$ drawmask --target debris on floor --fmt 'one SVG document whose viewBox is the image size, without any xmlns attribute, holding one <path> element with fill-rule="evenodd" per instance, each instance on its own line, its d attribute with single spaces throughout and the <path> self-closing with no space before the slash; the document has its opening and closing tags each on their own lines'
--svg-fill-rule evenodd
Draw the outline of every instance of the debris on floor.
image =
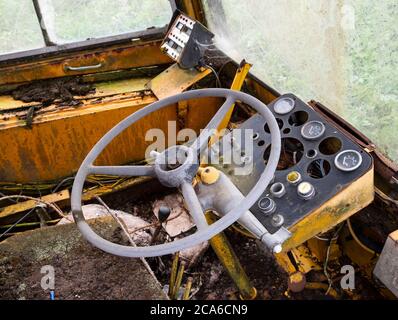
<svg viewBox="0 0 398 320">
<path fill-rule="evenodd" d="M 179 194 L 171 194 L 154 201 L 153 206 L 153 211 L 157 218 L 160 207 L 168 207 L 171 211 L 169 216 L 166 221 L 162 225 L 164 229 L 171 238 L 181 238 L 187 235 L 184 234 L 192 230 L 195 226 L 191 218 L 184 205 L 183 197 Z M 209 247 L 209 243 L 207 241 L 187 249 L 180 252 L 180 258 L 188 262 L 188 268 L 196 264 L 200 258 Z"/>
<path fill-rule="evenodd" d="M 75 77 L 73 78 L 68 78 L 44 80 L 35 82 L 20 86 L 11 93 L 15 100 L 20 100 L 24 102 L 39 102 L 44 106 L 48 106 L 53 103 L 66 104 L 74 106 L 80 105 L 80 101 L 76 99 L 76 96 L 83 96 L 95 92 L 95 88 L 91 85 L 83 82 L 81 78 Z"/>
<path fill-rule="evenodd" d="M 149 245 L 152 239 L 154 232 L 154 227 L 144 220 L 139 217 L 133 215 L 119 210 L 112 210 L 111 208 L 112 213 L 116 216 L 122 220 L 134 242 L 138 245 L 143 246 Z M 90 204 L 82 206 L 83 214 L 86 220 L 100 217 L 109 216 L 109 212 L 104 206 L 97 204 Z M 70 223 L 73 219 L 71 214 L 61 220 L 58 224 L 59 225 Z"/>
<path fill-rule="evenodd" d="M 163 223 L 163 227 L 170 237 L 176 237 L 186 232 L 194 227 L 194 224 L 190 216 L 184 207 L 183 198 L 180 194 L 172 194 L 164 197 L 164 198 L 154 201 L 153 206 L 153 211 L 157 218 L 158 216 L 159 208 L 163 206 L 168 207 L 171 211 L 170 215 L 165 223 Z"/>
</svg>

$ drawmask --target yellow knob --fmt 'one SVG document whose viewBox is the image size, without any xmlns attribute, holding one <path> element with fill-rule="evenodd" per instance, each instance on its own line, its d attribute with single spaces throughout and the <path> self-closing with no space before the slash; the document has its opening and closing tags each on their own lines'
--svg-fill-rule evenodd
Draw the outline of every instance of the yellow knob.
<svg viewBox="0 0 398 320">
<path fill-rule="evenodd" d="M 206 184 L 212 184 L 218 181 L 218 180 L 220 176 L 220 172 L 216 168 L 208 166 L 203 168 L 201 166 L 198 170 L 198 172 L 200 176 L 202 182 Z"/>
</svg>

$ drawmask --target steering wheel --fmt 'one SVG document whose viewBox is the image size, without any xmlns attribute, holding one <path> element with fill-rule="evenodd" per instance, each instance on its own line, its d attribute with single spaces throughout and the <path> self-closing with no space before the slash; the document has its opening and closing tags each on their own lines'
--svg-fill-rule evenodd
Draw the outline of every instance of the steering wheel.
<svg viewBox="0 0 398 320">
<path fill-rule="evenodd" d="M 279 128 L 275 118 L 266 105 L 254 97 L 242 92 L 225 89 L 207 89 L 193 90 L 171 96 L 153 103 L 137 111 L 120 122 L 103 136 L 90 151 L 80 166 L 74 181 L 71 198 L 71 206 L 74 220 L 85 239 L 95 246 L 104 251 L 115 255 L 129 257 L 150 257 L 170 254 L 193 246 L 211 238 L 225 229 L 238 220 L 257 200 L 265 190 L 272 179 L 276 170 L 281 148 L 281 138 Z M 175 241 L 157 245 L 144 247 L 135 247 L 120 245 L 106 240 L 95 233 L 87 223 L 82 212 L 81 201 L 84 182 L 88 174 L 105 174 L 121 176 L 155 176 L 163 185 L 180 188 L 185 201 L 186 206 L 196 225 L 197 231 L 193 234 Z M 239 205 L 231 210 L 212 225 L 207 224 L 204 213 L 194 189 L 192 183 L 199 167 L 198 155 L 208 146 L 209 139 L 235 101 L 240 101 L 249 105 L 264 117 L 269 127 L 271 135 L 271 147 L 270 158 L 264 171 L 255 185 Z M 160 153 L 155 153 L 156 157 L 153 165 L 99 166 L 93 166 L 94 161 L 108 144 L 118 135 L 132 124 L 153 112 L 180 101 L 206 97 L 212 97 L 225 98 L 225 101 L 207 125 L 196 140 L 189 146 L 180 145 L 171 147 Z M 184 161 L 178 167 L 170 169 L 166 164 L 171 154 L 176 152 L 185 154 Z"/>
</svg>

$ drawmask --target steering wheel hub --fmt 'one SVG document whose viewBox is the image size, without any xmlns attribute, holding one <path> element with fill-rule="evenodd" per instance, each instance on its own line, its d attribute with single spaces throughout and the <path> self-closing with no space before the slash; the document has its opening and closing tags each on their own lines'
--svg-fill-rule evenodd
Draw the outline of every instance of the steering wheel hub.
<svg viewBox="0 0 398 320">
<path fill-rule="evenodd" d="M 177 145 L 169 148 L 162 152 L 157 154 L 155 161 L 154 168 L 156 176 L 163 185 L 169 187 L 179 187 L 185 182 L 191 182 L 196 174 L 199 166 L 195 152 L 195 150 L 190 147 L 182 145 Z"/>
</svg>

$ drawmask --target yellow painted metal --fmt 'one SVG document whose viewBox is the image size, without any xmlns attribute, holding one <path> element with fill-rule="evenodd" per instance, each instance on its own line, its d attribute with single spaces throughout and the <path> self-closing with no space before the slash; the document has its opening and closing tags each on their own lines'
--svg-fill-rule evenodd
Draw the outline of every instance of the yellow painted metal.
<svg viewBox="0 0 398 320">
<path fill-rule="evenodd" d="M 190 69 L 183 69 L 179 67 L 177 63 L 175 63 L 154 78 L 147 84 L 147 88 L 152 90 L 152 91 L 158 99 L 161 99 L 183 92 L 195 83 L 207 76 L 212 70 L 206 69 L 200 71 L 194 68 Z"/>
<path fill-rule="evenodd" d="M 319 263 L 314 257 L 306 245 L 301 245 L 291 250 L 293 256 L 296 262 L 299 271 L 305 274 L 311 271 L 316 270 L 320 270 L 322 269 Z"/>
<path fill-rule="evenodd" d="M 231 90 L 235 90 L 239 91 L 240 90 L 249 71 L 252 65 L 248 63 L 244 62 L 237 70 L 231 86 Z M 221 122 L 218 128 L 219 131 L 227 127 L 233 112 L 235 104 L 233 104 L 228 112 L 224 118 Z"/>
<path fill-rule="evenodd" d="M 202 5 L 201 0 L 182 0 L 183 11 L 189 16 L 194 19 L 199 21 L 199 22 L 203 23 L 205 19 L 204 12 Z"/>
<path fill-rule="evenodd" d="M 374 185 L 373 181 L 374 171 L 372 167 L 368 172 L 341 191 L 334 197 L 322 205 L 293 226 L 288 230 L 292 233 L 292 237 L 287 240 L 283 245 L 283 251 L 286 252 L 296 247 L 320 233 L 323 233 L 345 220 L 372 202 L 374 198 Z"/>
<path fill-rule="evenodd" d="M 373 270 L 378 258 L 378 255 L 370 252 L 366 250 L 356 241 L 352 237 L 348 228 L 348 227 L 343 229 L 341 238 L 345 240 L 341 242 L 341 244 L 343 253 L 364 272 L 364 273 L 370 280 L 373 276 Z"/>
<path fill-rule="evenodd" d="M 319 262 L 323 263 L 326 259 L 328 249 L 329 245 L 330 244 L 329 255 L 328 261 L 332 261 L 337 259 L 342 256 L 341 255 L 340 246 L 334 241 L 332 241 L 331 245 L 329 241 L 321 240 L 317 238 L 311 238 L 313 239 L 309 239 L 306 243 L 306 247 L 308 247 L 313 257 L 315 257 Z M 326 236 L 325 238 L 331 238 Z M 341 239 L 344 237 L 338 237 Z"/>
<path fill-rule="evenodd" d="M 149 181 L 153 179 L 152 177 L 134 177 L 132 178 L 131 178 L 111 186 L 106 185 L 98 187 L 94 187 L 89 189 L 84 190 L 82 197 L 83 202 L 84 201 L 88 201 L 93 199 L 97 197 L 97 196 L 101 196 L 128 189 L 129 188 L 133 187 L 138 185 Z"/>
<path fill-rule="evenodd" d="M 198 169 L 198 173 L 202 182 L 206 184 L 212 184 L 216 182 L 219 179 L 220 175 L 220 171 L 213 167 L 209 167 L 211 166 L 207 167 L 203 167 Z"/>
<path fill-rule="evenodd" d="M 12 215 L 18 213 L 34 208 L 37 204 L 37 202 L 33 200 L 26 200 L 28 201 L 23 201 L 0 209 L 0 218 L 4 218 Z M 69 199 L 70 195 L 68 190 L 66 189 L 59 192 L 52 194 L 47 195 L 42 197 L 41 199 L 46 202 L 50 203 L 54 203 L 67 199 Z"/>
<path fill-rule="evenodd" d="M 169 286 L 168 293 L 169 297 L 171 297 L 172 296 L 175 284 L 175 279 L 176 281 L 178 267 L 179 257 L 179 252 L 176 252 L 174 255 L 171 269 Z"/>
<path fill-rule="evenodd" d="M 248 63 L 244 62 L 243 62 L 239 67 L 235 75 L 231 86 L 231 90 L 240 90 L 249 71 L 252 65 Z M 221 134 L 223 129 L 227 128 L 227 126 L 229 122 L 233 112 L 235 104 L 232 104 L 232 105 L 228 112 L 224 118 L 220 123 L 217 129 L 217 133 L 211 137 L 210 142 L 209 140 L 209 145 L 211 145 L 216 141 L 217 141 Z M 201 162 L 201 166 L 205 165 L 203 159 Z"/>
<path fill-rule="evenodd" d="M 305 274 L 313 270 L 321 270 L 322 268 L 318 261 L 314 257 L 306 245 L 301 245 L 291 250 L 291 254 L 290 258 L 286 252 L 282 252 L 278 254 L 275 254 L 276 262 L 290 275 L 295 273 L 298 271 Z M 294 259 L 294 261 L 291 260 Z"/>
<path fill-rule="evenodd" d="M 21 101 L 12 99 L 12 96 L 7 95 L 4 95 L 0 96 L 0 111 L 3 111 L 15 109 L 23 107 L 27 107 L 31 106 L 40 105 L 36 102 L 33 102 L 25 103 Z"/>
<path fill-rule="evenodd" d="M 189 277 L 185 286 L 185 289 L 183 295 L 183 299 L 181 300 L 189 300 L 189 298 L 192 286 L 193 280 L 193 278 L 191 277 Z"/>
<path fill-rule="evenodd" d="M 180 264 L 176 277 L 176 278 L 173 290 L 172 289 L 171 299 L 177 299 L 178 297 L 180 286 L 181 288 L 182 279 L 185 269 L 185 261 L 182 261 Z"/>
<path fill-rule="evenodd" d="M 0 181 L 22 183 L 55 180 L 72 174 L 76 172 L 84 158 L 98 140 L 117 123 L 129 115 L 152 102 L 156 101 L 155 97 L 151 95 L 142 96 L 136 94 L 131 96 L 122 95 L 103 100 L 99 103 L 91 101 L 79 108 L 69 108 L 64 110 L 45 113 L 35 117 L 31 129 L 27 129 L 23 120 L 11 119 L 3 122 L 0 131 L 0 161 L 3 165 L 0 169 Z M 153 116 L 149 116 L 143 121 L 138 122 L 126 130 L 111 143 L 103 152 L 98 159 L 97 164 L 120 164 L 143 159 L 145 150 L 150 143 L 145 141 L 145 133 L 152 128 L 160 128 L 167 132 L 167 123 L 164 119 L 176 120 L 175 106 L 170 106 L 159 111 Z"/>
<path fill-rule="evenodd" d="M 255 298 L 257 294 L 256 288 L 252 286 L 249 279 L 240 263 L 238 258 L 234 252 L 228 240 L 223 232 L 221 232 L 209 240 L 212 247 L 220 261 L 232 279 L 239 290 L 241 295 L 241 299 L 250 300 Z M 207 211 L 206 217 L 208 224 L 212 224 L 215 220 L 214 215 Z"/>
<path fill-rule="evenodd" d="M 277 95 L 271 92 L 260 83 L 256 80 L 249 77 L 246 82 L 248 87 L 253 94 L 260 100 L 266 104 L 270 103 L 278 97 Z"/>
<path fill-rule="evenodd" d="M 116 70 L 164 64 L 172 62 L 170 58 L 160 52 L 159 48 L 161 41 L 156 41 L 152 42 L 139 42 L 129 45 L 117 46 L 87 50 L 77 53 L 66 54 L 60 57 L 41 59 L 0 68 L 0 85 L 6 84 L 23 83 L 36 80 L 83 74 Z M 65 65 L 78 66 L 94 65 L 102 62 L 102 67 L 96 70 L 82 71 L 65 71 Z"/>
<path fill-rule="evenodd" d="M 143 80 L 119 81 L 99 85 L 96 93 L 86 97 L 81 97 L 82 106 L 76 108 L 64 106 L 61 108 L 55 105 L 39 109 L 35 113 L 31 130 L 25 127 L 26 110 L 13 112 L 0 116 L 0 160 L 2 164 L 0 168 L 0 182 L 30 183 L 56 180 L 71 175 L 76 172 L 87 153 L 100 138 L 117 123 L 137 110 L 157 100 L 155 96 L 149 91 L 143 91 Z M 167 134 L 167 121 L 177 121 L 177 105 L 172 105 L 148 116 L 129 128 L 114 140 L 104 151 L 98 159 L 98 163 L 107 164 L 121 164 L 136 161 L 143 159 L 146 148 L 153 141 L 145 142 L 146 131 L 153 128 L 159 128 Z M 188 101 L 188 112 L 185 125 L 197 131 L 204 127 L 219 107 L 222 101 L 217 98 L 203 98 Z M 130 83 L 133 90 L 138 88 L 140 92 L 128 91 Z"/>
<path fill-rule="evenodd" d="M 217 111 L 221 105 L 224 99 L 218 98 L 214 98 L 208 97 L 210 98 L 203 98 L 191 100 L 188 101 L 188 110 L 185 121 L 185 127 L 193 129 L 197 132 L 201 129 L 205 128 L 205 127 L 212 117 Z"/>
<path fill-rule="evenodd" d="M 191 70 L 181 69 L 178 64 L 174 64 L 147 83 L 146 87 L 152 90 L 156 97 L 160 99 L 176 94 L 181 93 L 208 75 L 211 71 L 207 69 L 202 70 L 190 69 Z M 180 101 L 177 106 L 177 119 L 179 128 L 191 128 L 197 132 L 201 129 L 205 127 L 211 116 L 215 114 L 222 102 L 222 98 L 203 98 L 186 101 Z"/>
<path fill-rule="evenodd" d="M 278 264 L 289 274 L 291 274 L 297 271 L 296 267 L 295 267 L 287 253 L 283 252 L 279 253 L 274 255 Z"/>
</svg>

